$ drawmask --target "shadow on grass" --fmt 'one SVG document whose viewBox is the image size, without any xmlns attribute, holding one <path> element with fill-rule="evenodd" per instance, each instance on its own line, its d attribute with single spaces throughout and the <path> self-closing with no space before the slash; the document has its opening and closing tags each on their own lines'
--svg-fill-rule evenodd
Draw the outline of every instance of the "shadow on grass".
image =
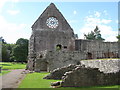
<svg viewBox="0 0 120 90">
<path fill-rule="evenodd" d="M 0 64 L 0 65 L 7 66 L 11 66 L 13 65 L 7 64 Z"/>
<path fill-rule="evenodd" d="M 112 85 L 110 86 L 92 86 L 80 87 L 59 87 L 61 88 L 65 88 L 65 89 L 69 88 L 74 89 L 81 89 L 79 88 L 84 89 L 101 89 L 105 88 L 103 89 L 108 88 L 116 89 L 120 88 L 120 85 Z"/>
</svg>

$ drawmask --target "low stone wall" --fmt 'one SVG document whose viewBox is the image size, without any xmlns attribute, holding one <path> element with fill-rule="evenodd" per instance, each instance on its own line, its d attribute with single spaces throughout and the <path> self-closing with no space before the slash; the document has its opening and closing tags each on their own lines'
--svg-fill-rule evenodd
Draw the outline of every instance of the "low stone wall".
<svg viewBox="0 0 120 90">
<path fill-rule="evenodd" d="M 58 80 L 62 79 L 62 76 L 67 72 L 71 71 L 76 68 L 76 65 L 69 64 L 71 65 L 63 67 L 62 68 L 58 68 L 54 70 L 48 75 L 43 78 L 44 79 L 58 79 Z"/>
<path fill-rule="evenodd" d="M 64 87 L 77 87 L 92 86 L 97 86 L 112 85 L 120 85 L 120 72 L 113 73 L 109 73 L 105 74 L 106 73 L 101 72 L 96 68 L 86 68 L 82 66 L 80 66 L 78 67 L 72 71 L 69 72 L 64 74 L 65 75 L 62 80 L 61 86 Z"/>
<path fill-rule="evenodd" d="M 80 65 L 72 65 L 60 68 L 55 70 L 49 75 L 48 74 L 49 78 L 55 79 L 59 77 L 59 79 L 62 79 L 62 82 L 60 82 L 62 87 L 77 87 L 92 86 L 96 86 L 113 85 L 120 85 L 120 61 L 119 59 L 116 59 L 112 60 L 88 60 L 80 61 Z"/>
<path fill-rule="evenodd" d="M 120 69 L 120 59 L 109 59 L 107 60 L 84 60 L 80 61 L 81 63 L 81 65 L 85 65 L 85 67 L 98 68 L 99 68 L 100 71 L 106 73 L 113 73 L 114 71 L 114 73 L 119 71 Z"/>
</svg>

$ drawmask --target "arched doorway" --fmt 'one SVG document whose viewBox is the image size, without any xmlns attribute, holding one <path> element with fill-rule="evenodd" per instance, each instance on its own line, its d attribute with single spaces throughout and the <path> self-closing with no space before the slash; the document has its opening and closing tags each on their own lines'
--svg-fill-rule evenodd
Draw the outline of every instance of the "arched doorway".
<svg viewBox="0 0 120 90">
<path fill-rule="evenodd" d="M 92 59 L 92 53 L 88 52 L 87 55 L 87 59 Z"/>
</svg>

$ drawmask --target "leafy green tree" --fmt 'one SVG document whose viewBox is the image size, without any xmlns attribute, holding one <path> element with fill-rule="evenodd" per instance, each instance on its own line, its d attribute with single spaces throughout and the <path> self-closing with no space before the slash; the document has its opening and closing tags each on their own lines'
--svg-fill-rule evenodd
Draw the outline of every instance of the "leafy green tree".
<svg viewBox="0 0 120 90">
<path fill-rule="evenodd" d="M 17 40 L 16 45 L 13 49 L 13 56 L 15 57 L 13 57 L 16 61 L 21 62 L 26 62 L 27 61 L 28 51 L 28 40 L 26 39 L 21 38 Z"/>
<path fill-rule="evenodd" d="M 2 38 L 4 37 L 1 37 L 2 41 L 1 39 L 2 43 L 2 61 L 7 62 L 10 60 L 10 49 L 9 51 L 8 46 L 7 42 Z"/>
<path fill-rule="evenodd" d="M 100 40 L 104 41 L 106 39 L 103 39 L 100 33 L 100 31 L 97 25 L 96 27 L 93 32 L 92 30 L 90 33 L 86 34 L 84 34 L 85 39 L 90 40 Z"/>
<path fill-rule="evenodd" d="M 2 61 L 5 62 L 9 61 L 10 54 L 8 50 L 7 49 L 6 45 L 4 44 L 2 44 Z"/>
<path fill-rule="evenodd" d="M 95 34 L 92 30 L 90 33 L 86 34 L 84 34 L 85 38 L 89 40 L 95 40 L 96 35 Z"/>
<path fill-rule="evenodd" d="M 120 42 L 120 35 L 117 36 L 118 42 Z"/>
<path fill-rule="evenodd" d="M 7 44 L 7 42 L 2 38 L 4 37 L 1 37 L 2 41 L 3 44 Z"/>
<path fill-rule="evenodd" d="M 15 59 L 11 57 L 14 57 L 12 53 L 13 51 L 14 46 L 15 48 L 15 44 L 12 44 L 2 43 L 2 61 L 5 62 L 13 62 L 14 60 Z"/>
</svg>

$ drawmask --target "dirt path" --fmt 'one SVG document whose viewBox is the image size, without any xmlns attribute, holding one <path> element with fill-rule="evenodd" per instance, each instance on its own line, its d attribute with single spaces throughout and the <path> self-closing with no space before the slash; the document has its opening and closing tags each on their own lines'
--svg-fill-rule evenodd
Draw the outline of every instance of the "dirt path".
<svg viewBox="0 0 120 90">
<path fill-rule="evenodd" d="M 25 79 L 23 78 L 27 75 L 26 74 L 22 74 L 23 71 L 25 71 L 25 69 L 17 69 L 15 70 L 11 70 L 11 72 L 2 76 L 0 76 L 0 89 L 3 88 L 17 88 L 22 79 Z M 2 82 L 2 83 L 1 84 L 1 82 Z"/>
</svg>

